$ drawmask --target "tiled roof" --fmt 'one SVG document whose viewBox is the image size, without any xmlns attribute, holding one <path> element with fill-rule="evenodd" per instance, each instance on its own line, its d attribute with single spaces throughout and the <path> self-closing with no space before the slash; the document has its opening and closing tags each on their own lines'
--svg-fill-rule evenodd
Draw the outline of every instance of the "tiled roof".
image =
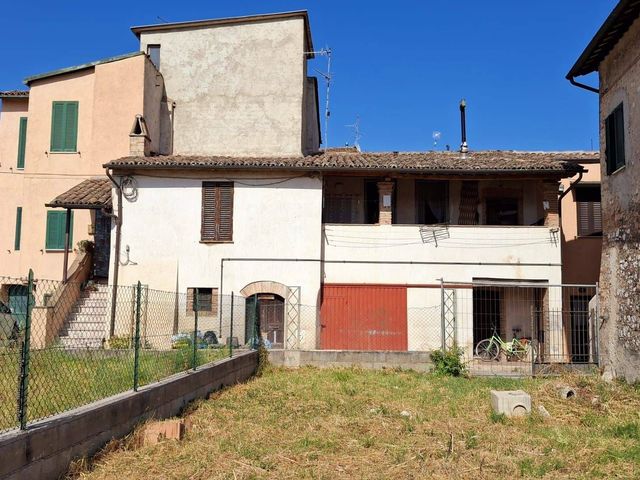
<svg viewBox="0 0 640 480">
<path fill-rule="evenodd" d="M 568 80 L 577 76 L 581 76 L 598 70 L 600 63 L 603 61 L 634 22 L 640 18 L 640 0 L 621 0 L 614 9 L 587 46 L 567 75 Z"/>
<path fill-rule="evenodd" d="M 366 152 L 330 150 L 329 151 L 302 157 L 241 157 L 219 156 L 179 156 L 125 157 L 109 162 L 104 166 L 119 169 L 258 169 L 344 171 L 364 171 L 448 174 L 456 175 L 501 174 L 522 174 L 526 172 L 544 175 L 572 176 L 583 168 L 576 162 L 583 160 L 587 161 L 598 157 L 598 152 L 530 152 L 508 151 L 475 151 L 467 153 L 465 158 L 458 152 L 435 151 L 421 152 Z"/>
<path fill-rule="evenodd" d="M 104 64 L 126 59 L 140 55 L 144 55 L 144 52 L 139 51 L 106 58 L 74 66 L 62 68 L 57 70 L 47 72 L 27 77 L 22 82 L 27 85 L 34 81 L 50 77 L 86 69 L 94 67 L 98 65 Z"/>
<path fill-rule="evenodd" d="M 112 204 L 111 197 L 111 181 L 107 178 L 94 178 L 85 180 L 58 196 L 45 206 L 50 207 L 54 207 L 82 209 L 87 209 L 110 208 Z"/>
<path fill-rule="evenodd" d="M 29 96 L 29 91 L 27 90 L 9 90 L 7 91 L 0 91 L 0 98 L 28 98 Z"/>
</svg>

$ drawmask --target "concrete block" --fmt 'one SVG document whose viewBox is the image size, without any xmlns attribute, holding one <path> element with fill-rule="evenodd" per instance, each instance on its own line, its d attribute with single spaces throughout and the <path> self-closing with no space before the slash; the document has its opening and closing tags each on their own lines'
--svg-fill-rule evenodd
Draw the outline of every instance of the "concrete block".
<svg viewBox="0 0 640 480">
<path fill-rule="evenodd" d="M 499 391 L 491 390 L 491 402 L 493 409 L 496 413 L 503 414 L 510 417 L 513 416 L 523 416 L 531 413 L 531 398 L 529 394 L 521 390 L 509 391 Z"/>
</svg>

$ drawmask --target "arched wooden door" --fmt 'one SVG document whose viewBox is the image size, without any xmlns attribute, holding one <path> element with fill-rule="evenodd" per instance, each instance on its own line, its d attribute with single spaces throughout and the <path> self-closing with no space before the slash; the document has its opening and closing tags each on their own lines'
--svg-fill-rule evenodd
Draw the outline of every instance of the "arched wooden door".
<svg viewBox="0 0 640 480">
<path fill-rule="evenodd" d="M 262 337 L 270 342 L 272 348 L 283 348 L 285 340 L 284 309 L 284 298 L 276 294 L 261 293 L 253 295 L 247 299 L 247 325 L 255 325 L 255 315 L 258 315 Z M 247 333 L 248 337 L 252 336 Z"/>
</svg>

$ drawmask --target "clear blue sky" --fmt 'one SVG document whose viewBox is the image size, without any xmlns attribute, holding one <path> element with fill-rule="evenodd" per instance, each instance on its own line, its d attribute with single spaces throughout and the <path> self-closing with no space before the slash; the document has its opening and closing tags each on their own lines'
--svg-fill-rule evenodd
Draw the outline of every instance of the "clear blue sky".
<svg viewBox="0 0 640 480">
<path fill-rule="evenodd" d="M 468 104 L 468 139 L 471 149 L 583 150 L 598 147 L 598 100 L 595 94 L 571 86 L 564 76 L 617 2 L 613 0 L 538 0 L 534 2 L 507 0 L 344 1 L 332 0 L 297 1 L 293 0 L 216 0 L 196 2 L 184 0 L 81 2 L 74 0 L 36 0 L 5 9 L 0 35 L 0 89 L 21 88 L 24 76 L 137 50 L 138 44 L 129 26 L 159 22 L 158 17 L 170 22 L 302 9 L 308 9 L 315 47 L 332 47 L 334 80 L 331 96 L 330 144 L 335 147 L 353 141 L 353 131 L 344 126 L 361 116 L 361 145 L 364 150 L 425 150 L 433 148 L 432 131 L 443 132 L 438 148 L 459 146 L 458 99 L 465 97 Z M 311 68 L 326 69 L 326 59 L 313 60 Z"/>
</svg>

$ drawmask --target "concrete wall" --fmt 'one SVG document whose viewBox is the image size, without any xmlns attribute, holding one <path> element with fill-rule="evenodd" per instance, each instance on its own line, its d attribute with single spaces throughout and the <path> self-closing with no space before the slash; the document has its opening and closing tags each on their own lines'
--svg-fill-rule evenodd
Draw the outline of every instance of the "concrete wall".
<svg viewBox="0 0 640 480">
<path fill-rule="evenodd" d="M 273 365 L 296 368 L 303 366 L 312 366 L 320 368 L 357 367 L 373 369 L 398 368 L 426 372 L 432 370 L 432 363 L 428 352 L 385 352 L 351 351 L 312 350 L 292 351 L 269 351 L 269 360 Z"/>
<path fill-rule="evenodd" d="M 562 200 L 561 210 L 562 242 L 563 283 L 572 284 L 595 284 L 599 279 L 602 244 L 602 237 L 594 236 L 578 236 L 577 205 L 575 198 L 575 189 L 566 195 Z M 588 170 L 584 175 L 580 183 L 600 183 L 600 164 L 585 164 L 581 165 Z M 560 181 L 566 190 L 577 180 L 578 176 Z"/>
<path fill-rule="evenodd" d="M 257 366 L 257 351 L 247 353 L 200 368 L 195 372 L 186 372 L 157 383 L 142 388 L 137 392 L 127 392 L 71 411 L 32 425 L 28 430 L 0 435 L 0 477 L 7 480 L 38 479 L 55 479 L 66 473 L 70 462 L 75 459 L 92 455 L 111 439 L 124 436 L 138 424 L 148 419 L 162 419 L 179 414 L 189 402 L 199 398 L 204 398 L 214 391 L 246 380 L 254 374 Z"/>
<path fill-rule="evenodd" d="M 174 154 L 267 155 L 301 155 L 304 149 L 303 143 L 305 72 L 305 27 L 302 17 L 241 24 L 140 33 L 141 50 L 146 51 L 149 44 L 161 45 L 160 70 L 164 77 L 168 96 L 176 105 L 175 115 Z"/>
<path fill-rule="evenodd" d="M 630 381 L 640 380 L 640 286 L 640 187 L 640 104 L 638 97 L 640 90 L 640 60 L 637 53 L 640 49 L 640 20 L 636 19 L 633 25 L 623 36 L 599 67 L 600 81 L 600 130 L 602 190 L 603 232 L 603 248 L 601 270 L 601 312 L 602 320 L 601 339 L 603 359 L 612 374 L 624 376 Z M 624 105 L 625 149 L 626 166 L 610 175 L 606 174 L 605 155 L 606 144 L 604 120 L 622 101 Z"/>
<path fill-rule="evenodd" d="M 145 75 L 149 75 L 148 60 L 143 54 L 80 71 L 34 81 L 30 89 L 25 167 L 24 171 L 0 176 L 0 187 L 4 201 L 0 203 L 0 247 L 0 275 L 25 276 L 31 267 L 39 278 L 58 279 L 62 278 L 63 251 L 45 251 L 47 203 L 86 178 L 105 175 L 102 163 L 129 154 L 129 133 L 136 114 L 143 113 Z M 75 153 L 50 153 L 52 101 L 79 101 L 77 149 Z M 12 102 L 4 102 L 0 129 L 0 150 L 3 156 L 1 171 L 6 171 L 15 164 L 13 145 L 17 145 L 16 117 L 24 114 L 24 106 L 13 113 Z M 93 238 L 87 231 L 92 219 L 89 210 L 75 210 L 74 215 L 73 248 L 80 240 Z M 14 251 L 15 216 L 16 206 L 23 206 L 22 243 L 20 252 Z M 150 127 L 152 134 L 158 130 L 153 119 Z"/>
</svg>

